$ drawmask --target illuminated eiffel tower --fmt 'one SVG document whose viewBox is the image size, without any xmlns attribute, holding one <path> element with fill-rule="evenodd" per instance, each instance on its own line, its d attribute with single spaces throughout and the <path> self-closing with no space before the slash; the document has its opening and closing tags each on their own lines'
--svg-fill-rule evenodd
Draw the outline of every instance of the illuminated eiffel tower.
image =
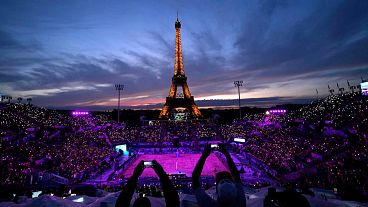
<svg viewBox="0 0 368 207">
<path fill-rule="evenodd" d="M 174 74 L 172 78 L 172 84 L 170 90 L 169 95 L 166 99 L 166 102 L 159 116 L 160 119 L 167 119 L 171 118 L 172 113 L 174 113 L 176 109 L 185 109 L 190 113 L 192 118 L 198 118 L 202 117 L 201 113 L 198 108 L 194 101 L 194 97 L 190 93 L 187 83 L 187 77 L 185 76 L 184 69 L 182 53 L 182 48 L 180 32 L 181 24 L 177 16 L 175 24 L 176 34 L 175 53 L 175 57 Z"/>
</svg>

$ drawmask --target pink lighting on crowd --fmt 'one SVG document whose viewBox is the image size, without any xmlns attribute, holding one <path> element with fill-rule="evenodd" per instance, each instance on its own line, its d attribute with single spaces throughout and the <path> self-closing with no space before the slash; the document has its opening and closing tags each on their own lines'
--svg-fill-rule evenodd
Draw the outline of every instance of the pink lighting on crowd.
<svg viewBox="0 0 368 207">
<path fill-rule="evenodd" d="M 74 116 L 82 116 L 80 115 L 84 116 L 82 115 L 88 115 L 89 113 L 90 112 L 77 111 L 73 111 L 72 114 Z"/>
</svg>

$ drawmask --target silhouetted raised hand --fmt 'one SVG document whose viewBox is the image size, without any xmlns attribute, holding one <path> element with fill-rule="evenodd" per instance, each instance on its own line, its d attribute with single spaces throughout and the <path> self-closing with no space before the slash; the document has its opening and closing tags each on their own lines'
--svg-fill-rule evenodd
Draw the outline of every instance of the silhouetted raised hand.
<svg viewBox="0 0 368 207">
<path fill-rule="evenodd" d="M 205 144 L 204 150 L 202 154 L 203 156 L 208 157 L 211 153 L 211 146 L 209 144 Z"/>
<path fill-rule="evenodd" d="M 162 166 L 155 160 L 153 160 L 152 163 L 152 167 L 156 173 L 157 175 L 161 175 L 162 173 L 166 173 L 165 172 Z"/>
<path fill-rule="evenodd" d="M 133 174 L 138 177 L 141 176 L 141 175 L 143 172 L 145 168 L 144 166 L 144 162 L 142 159 L 141 163 L 140 161 L 136 167 L 135 166 L 134 172 Z"/>
</svg>

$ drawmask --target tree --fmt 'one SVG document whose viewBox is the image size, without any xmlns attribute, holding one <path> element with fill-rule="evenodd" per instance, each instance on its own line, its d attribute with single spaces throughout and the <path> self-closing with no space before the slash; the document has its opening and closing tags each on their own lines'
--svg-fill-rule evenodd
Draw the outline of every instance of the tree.
<svg viewBox="0 0 368 207">
<path fill-rule="evenodd" d="M 20 104 L 22 102 L 23 98 L 19 97 L 16 99 L 18 100 L 18 104 Z"/>
</svg>

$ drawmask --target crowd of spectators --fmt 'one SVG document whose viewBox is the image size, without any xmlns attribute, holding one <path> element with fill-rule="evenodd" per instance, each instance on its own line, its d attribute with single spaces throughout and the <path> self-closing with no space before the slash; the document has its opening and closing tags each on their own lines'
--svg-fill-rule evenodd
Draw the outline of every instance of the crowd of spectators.
<svg viewBox="0 0 368 207">
<path fill-rule="evenodd" d="M 242 120 L 237 120 L 229 125 L 222 126 L 221 130 L 223 135 L 228 139 L 235 138 L 244 138 L 246 142 L 237 146 L 236 152 L 247 155 L 249 159 L 256 158 L 278 173 L 273 175 L 283 183 L 293 183 L 300 186 L 311 187 L 317 187 L 333 189 L 339 193 L 353 196 L 367 191 L 368 187 L 368 127 L 368 98 L 358 93 L 347 93 L 340 95 L 332 95 L 305 106 L 299 110 L 291 111 L 285 114 L 265 114 L 248 115 Z"/>
<path fill-rule="evenodd" d="M 39 181 L 39 177 L 42 173 L 49 172 L 74 180 L 79 180 L 87 175 L 99 170 L 105 164 L 104 160 L 115 155 L 109 143 L 99 126 L 104 125 L 107 119 L 103 116 L 95 116 L 73 117 L 67 113 L 55 111 L 23 104 L 0 104 L 1 154 L 0 153 L 1 170 L 1 185 L 26 185 Z"/>
<path fill-rule="evenodd" d="M 309 186 L 328 188 L 335 188 L 341 192 L 346 185 L 351 189 L 361 192 L 367 191 L 368 185 L 368 137 L 368 98 L 358 93 L 346 93 L 341 95 L 331 95 L 326 98 L 314 101 L 298 110 L 291 110 L 284 114 L 271 114 L 265 113 L 247 114 L 240 120 L 235 120 L 231 123 L 222 125 L 209 121 L 197 121 L 165 122 L 141 126 L 127 126 L 123 124 L 116 124 L 107 113 L 98 115 L 72 116 L 70 112 L 50 110 L 25 104 L 0 103 L 1 172 L 0 181 L 2 185 L 23 184 L 36 181 L 30 180 L 30 176 L 41 171 L 48 171 L 73 180 L 79 180 L 93 175 L 116 156 L 113 146 L 118 143 L 125 143 L 133 145 L 139 143 L 152 143 L 159 146 L 163 143 L 170 143 L 177 139 L 182 143 L 197 141 L 215 141 L 232 142 L 234 138 L 242 138 L 246 141 L 235 146 L 233 152 L 246 156 L 249 160 L 256 159 L 269 168 L 274 178 L 284 183 L 292 183 L 303 186 Z"/>
</svg>

